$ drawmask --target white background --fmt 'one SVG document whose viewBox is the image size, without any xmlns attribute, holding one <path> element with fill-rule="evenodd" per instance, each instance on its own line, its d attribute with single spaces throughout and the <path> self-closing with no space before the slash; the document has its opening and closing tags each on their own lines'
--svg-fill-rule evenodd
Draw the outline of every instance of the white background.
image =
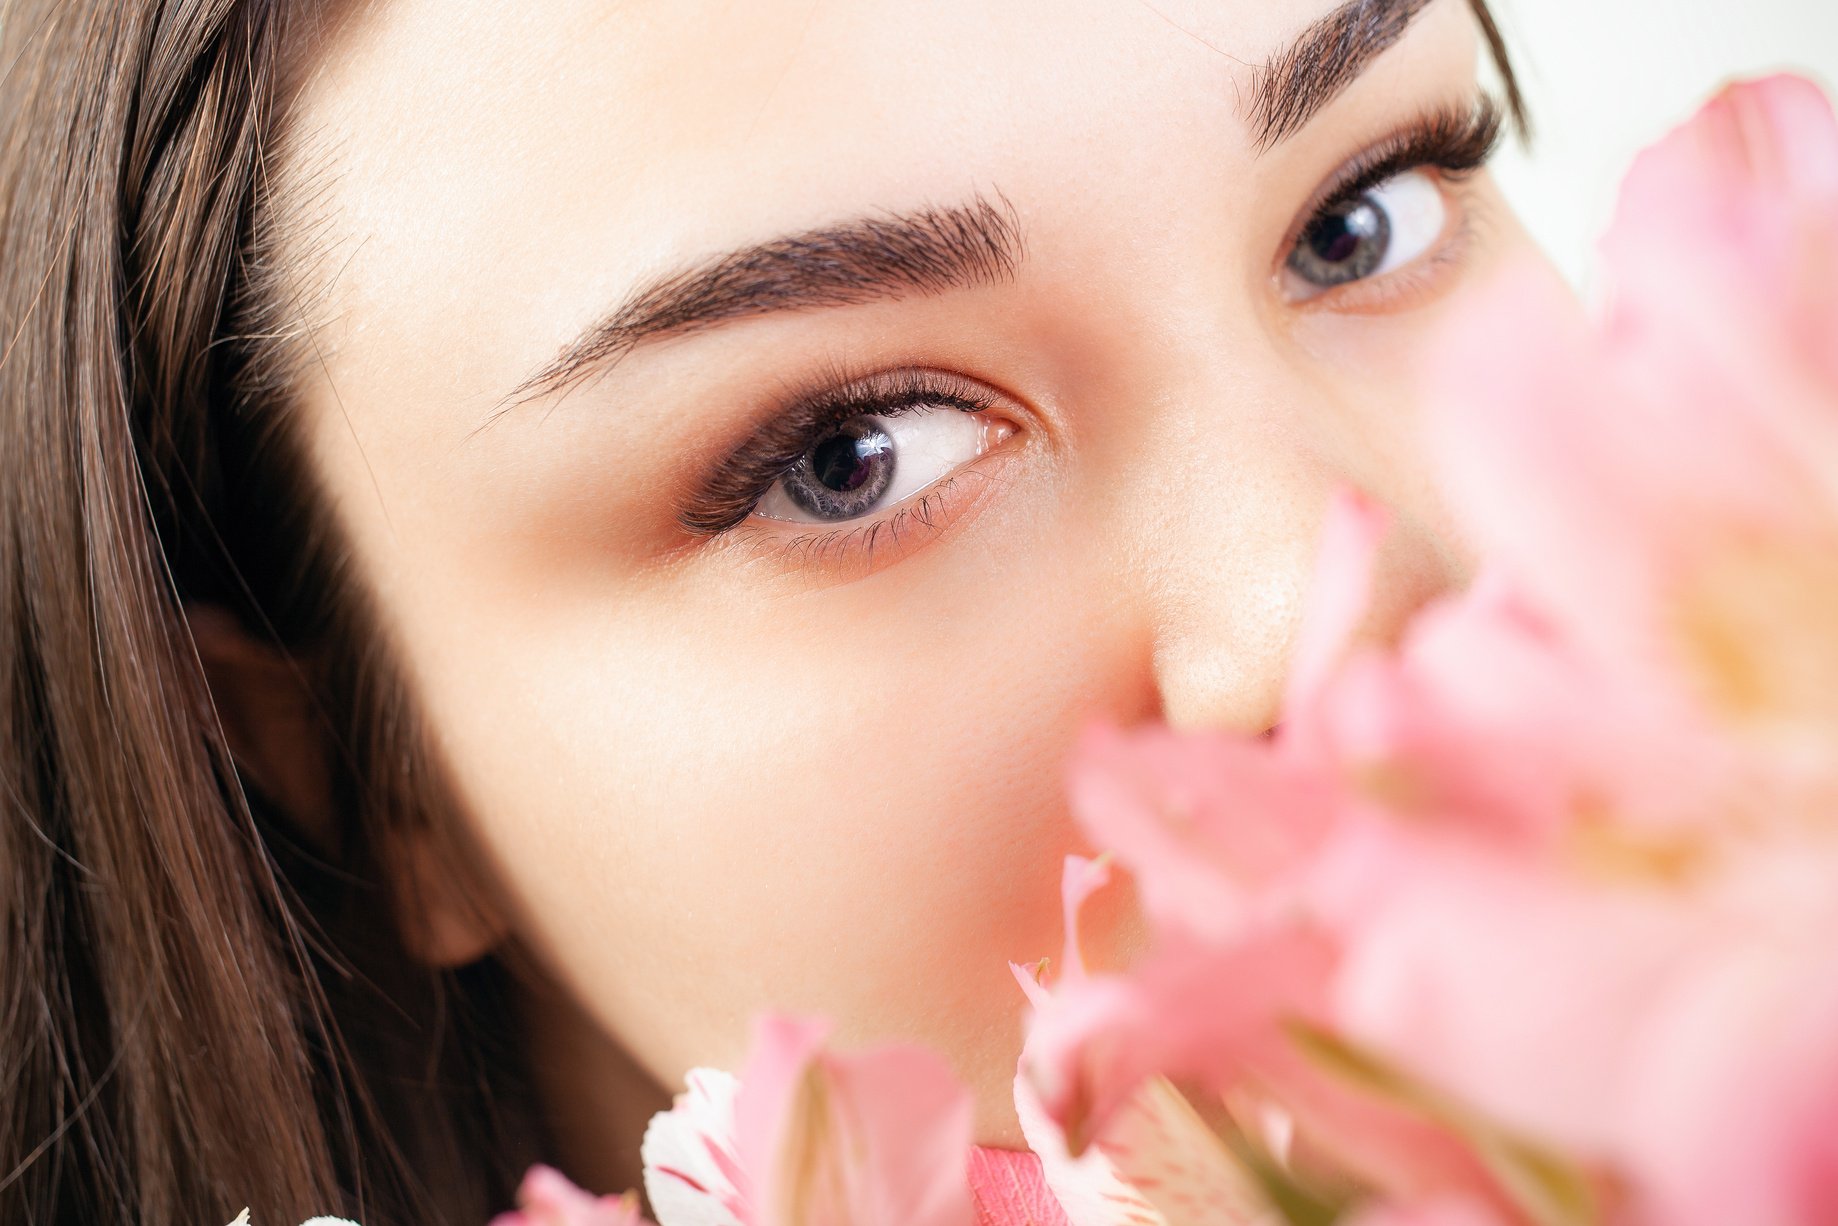
<svg viewBox="0 0 1838 1226">
<path fill-rule="evenodd" d="M 1831 93 L 1838 90 L 1838 0 L 1492 0 L 1531 103 L 1536 138 L 1529 154 L 1510 146 L 1496 162 L 1496 173 L 1529 227 L 1573 280 L 1587 284 L 1594 240 L 1611 215 L 1615 187 L 1633 154 L 1689 114 L 1718 84 L 1733 77 L 1791 68 L 1810 74 Z"/>
</svg>

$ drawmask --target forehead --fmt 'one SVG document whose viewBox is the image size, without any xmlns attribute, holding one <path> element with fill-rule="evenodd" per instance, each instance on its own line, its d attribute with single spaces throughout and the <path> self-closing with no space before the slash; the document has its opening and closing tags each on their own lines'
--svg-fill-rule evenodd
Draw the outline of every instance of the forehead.
<svg viewBox="0 0 1838 1226">
<path fill-rule="evenodd" d="M 1202 76 L 1230 96 L 1230 77 L 1333 6 L 1320 0 L 940 0 L 918 5 L 885 0 L 549 0 L 540 4 L 508 5 L 478 0 L 381 0 L 320 59 L 304 107 L 337 136 L 394 146 L 391 169 L 408 170 L 459 149 L 490 153 L 495 165 L 551 170 L 559 148 L 569 159 L 606 159 L 605 168 L 722 171 L 782 164 L 785 154 L 855 135 L 869 138 L 848 150 L 878 163 L 902 150 L 883 148 L 890 138 L 921 138 L 921 148 L 965 125 L 987 126 L 1003 106 L 1054 107 L 1068 124 L 1129 95 Z"/>
<path fill-rule="evenodd" d="M 434 359 L 457 378 L 451 394 L 487 396 L 518 376 L 489 362 L 576 327 L 586 301 L 612 302 L 642 274 L 686 253 L 706 252 L 867 209 L 908 207 L 1099 164 L 1107 174 L 1158 173 L 1163 151 L 1142 134 L 1206 124 L 1223 163 L 1249 151 L 1239 107 L 1248 68 L 1333 6 L 1323 0 L 936 0 L 555 0 L 511 6 L 486 0 L 386 0 L 353 24 L 322 56 L 300 100 L 299 123 L 334 174 L 322 198 L 335 237 L 335 317 L 355 327 L 387 315 L 396 356 Z M 515 313 L 470 312 L 468 353 L 415 352 L 451 345 L 438 328 L 417 326 L 487 300 L 516 303 Z"/>
</svg>

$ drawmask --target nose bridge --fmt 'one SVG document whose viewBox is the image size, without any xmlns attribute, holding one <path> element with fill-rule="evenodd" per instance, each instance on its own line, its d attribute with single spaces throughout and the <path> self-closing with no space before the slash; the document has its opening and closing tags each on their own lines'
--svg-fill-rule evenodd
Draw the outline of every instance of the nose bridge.
<svg viewBox="0 0 1838 1226">
<path fill-rule="evenodd" d="M 1175 727 L 1220 727 L 1258 733 L 1277 722 L 1291 648 L 1310 595 L 1324 514 L 1337 488 L 1356 487 L 1393 507 L 1393 522 L 1376 565 L 1372 608 L 1361 637 L 1388 641 L 1420 605 L 1459 581 L 1459 562 L 1417 496 L 1421 483 L 1392 449 L 1361 440 L 1331 391 L 1310 385 L 1277 360 L 1245 361 L 1242 352 L 1229 363 L 1198 361 L 1162 379 L 1120 466 L 1126 570 L 1141 602 L 1150 664 L 1164 719 Z"/>
</svg>

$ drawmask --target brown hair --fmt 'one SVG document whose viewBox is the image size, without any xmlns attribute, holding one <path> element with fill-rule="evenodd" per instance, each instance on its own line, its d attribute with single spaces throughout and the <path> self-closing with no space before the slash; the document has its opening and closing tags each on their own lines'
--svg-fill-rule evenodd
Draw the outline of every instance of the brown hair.
<svg viewBox="0 0 1838 1226">
<path fill-rule="evenodd" d="M 281 287 L 279 198 L 265 172 L 285 136 L 280 107 L 285 49 L 311 41 L 302 6 L 259 0 L 33 0 L 0 7 L 0 150 L 0 457 L 0 916 L 0 1222 L 210 1224 L 249 1206 L 269 1226 L 333 1211 L 385 1223 L 479 1222 L 508 1204 L 517 1174 L 536 1155 L 501 972 L 490 961 L 447 975 L 417 968 L 388 923 L 379 848 L 386 823 L 439 820 L 440 785 L 334 541 L 327 538 L 283 410 L 299 321 Z M 184 601 L 224 605 L 289 649 L 324 716 L 341 821 L 315 839 L 290 825 L 235 769 L 184 615 Z"/>
<path fill-rule="evenodd" d="M 275 0 L 0 0 L 0 705 L 0 1222 L 211 1226 L 248 1204 L 264 1226 L 338 1212 L 372 1225 L 481 1222 L 508 1203 L 516 1178 L 542 1147 L 502 965 L 491 958 L 456 972 L 426 970 L 401 949 L 383 882 L 387 831 L 405 824 L 457 825 L 380 636 L 326 522 L 286 411 L 306 333 L 280 241 L 304 242 L 310 194 L 297 174 L 282 192 L 269 170 L 289 164 L 286 82 L 331 21 L 326 5 Z M 337 821 L 309 832 L 281 813 L 232 754 L 185 613 L 196 604 L 222 605 L 293 660 L 324 724 Z M 1505 69 L 1497 28 L 1476 0 L 1488 43 Z"/>
</svg>

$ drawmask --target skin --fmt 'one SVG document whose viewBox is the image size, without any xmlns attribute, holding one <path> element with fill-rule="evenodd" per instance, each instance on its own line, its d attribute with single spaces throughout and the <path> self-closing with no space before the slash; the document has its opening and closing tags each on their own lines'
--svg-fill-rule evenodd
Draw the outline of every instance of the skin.
<svg viewBox="0 0 1838 1226">
<path fill-rule="evenodd" d="M 635 1184 L 637 1135 L 693 1066 L 740 1067 L 753 1013 L 768 1006 L 831 1016 L 838 1046 L 911 1039 L 942 1051 L 976 1094 L 979 1142 L 1021 1145 L 1009 1097 L 1023 1006 L 1006 964 L 1058 953 L 1060 858 L 1087 851 L 1061 793 L 1063 761 L 1082 724 L 1095 718 L 1260 731 L 1272 726 L 1327 499 L 1352 484 L 1396 508 L 1370 633 L 1378 635 L 1463 573 L 1457 535 L 1435 503 L 1413 436 L 1413 364 L 1436 324 L 1527 240 L 1484 175 L 1448 187 L 1452 232 L 1412 268 L 1306 305 L 1288 300 L 1280 268 L 1311 197 L 1343 163 L 1432 104 L 1473 97 L 1479 40 L 1465 5 L 1435 0 L 1407 35 L 1295 138 L 1260 155 L 1239 104 L 1251 69 L 1333 6 L 1320 0 L 1058 0 L 808 3 L 390 0 L 341 29 L 305 85 L 298 113 L 322 179 L 309 281 L 322 359 L 304 392 L 311 456 L 463 803 L 491 885 L 480 915 L 433 887 L 415 924 L 425 955 L 452 963 L 495 948 L 524 950 L 536 1057 L 569 1174 L 604 1191 Z M 783 551 L 807 526 L 752 520 L 740 545 L 688 538 L 674 507 L 774 410 L 776 392 L 838 360 L 863 371 L 936 368 L 980 381 L 1015 432 L 947 493 L 934 523 L 852 559 Z M 505 394 L 648 276 L 685 261 L 863 213 L 948 204 L 999 189 L 1026 230 L 1027 259 L 1012 284 L 757 319 L 641 346 L 604 378 L 491 418 Z M 1144 940 L 1127 882 L 1087 911 L 1094 963 L 1120 966 Z"/>
</svg>

